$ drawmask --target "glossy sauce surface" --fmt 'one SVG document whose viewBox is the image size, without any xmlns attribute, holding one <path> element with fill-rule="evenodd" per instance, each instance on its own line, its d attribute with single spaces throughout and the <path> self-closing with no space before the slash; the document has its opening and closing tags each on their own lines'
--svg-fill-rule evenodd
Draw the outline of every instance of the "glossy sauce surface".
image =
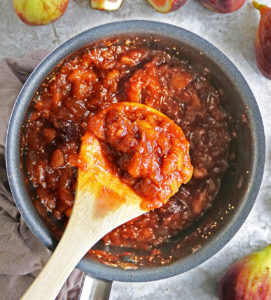
<svg viewBox="0 0 271 300">
<path fill-rule="evenodd" d="M 186 138 L 190 144 L 191 161 L 194 168 L 193 176 L 189 183 L 182 185 L 177 193 L 163 206 L 147 213 L 119 227 L 103 238 L 103 244 L 121 247 L 130 253 L 134 249 L 147 251 L 149 265 L 155 260 L 159 266 L 162 260 L 149 258 L 159 255 L 158 246 L 164 243 L 184 229 L 200 216 L 212 203 L 219 188 L 221 179 L 228 165 L 229 146 L 231 140 L 228 127 L 228 116 L 221 107 L 218 92 L 208 79 L 208 74 L 198 72 L 186 61 L 182 61 L 163 51 L 126 43 L 108 42 L 102 46 L 85 48 L 64 61 L 47 78 L 38 91 L 32 113 L 22 136 L 23 157 L 25 161 L 26 176 L 31 184 L 31 194 L 39 211 L 44 207 L 61 222 L 65 223 L 70 214 L 73 203 L 76 180 L 76 168 L 81 139 L 86 131 L 88 120 L 113 103 L 131 101 L 145 104 L 162 112 L 182 128 Z M 122 254 L 115 256 L 102 250 L 91 250 L 92 255 L 96 256 L 102 262 L 112 264 L 122 259 Z M 145 189 L 139 188 L 142 193 L 148 193 L 148 184 Z M 143 261 L 134 265 L 144 265 Z M 132 172 L 136 172 L 136 168 L 131 168 Z M 162 144 L 166 147 L 166 139 Z M 130 180 L 129 176 L 125 180 Z"/>
</svg>

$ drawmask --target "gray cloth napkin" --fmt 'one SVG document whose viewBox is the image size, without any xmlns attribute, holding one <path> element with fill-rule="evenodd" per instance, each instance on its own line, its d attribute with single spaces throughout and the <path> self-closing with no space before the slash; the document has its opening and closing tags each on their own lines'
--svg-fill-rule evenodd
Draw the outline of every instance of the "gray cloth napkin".
<svg viewBox="0 0 271 300">
<path fill-rule="evenodd" d="M 20 59 L 4 59 L 0 60 L 0 300 L 17 300 L 29 286 L 40 271 L 50 256 L 50 251 L 46 249 L 32 233 L 28 228 L 18 211 L 13 201 L 10 191 L 7 178 L 5 166 L 5 156 L 4 156 L 6 132 L 9 116 L 16 98 L 24 82 L 35 67 L 48 52 L 44 50 L 39 50 Z M 62 300 L 67 299 L 78 299 L 84 278 L 84 274 L 78 270 L 74 270 L 64 285 L 57 298 Z"/>
</svg>

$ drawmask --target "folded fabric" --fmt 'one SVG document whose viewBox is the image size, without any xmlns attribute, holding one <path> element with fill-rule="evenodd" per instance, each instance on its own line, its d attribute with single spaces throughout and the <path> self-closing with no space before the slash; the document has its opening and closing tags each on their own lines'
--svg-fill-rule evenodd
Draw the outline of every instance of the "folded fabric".
<svg viewBox="0 0 271 300">
<path fill-rule="evenodd" d="M 16 98 L 23 84 L 29 75 L 40 61 L 48 52 L 44 50 L 39 50 L 19 59 L 4 59 L 0 60 L 0 229 L 0 300 L 18 300 L 39 273 L 50 256 L 50 252 L 32 233 L 26 225 L 15 205 L 11 195 L 8 183 L 5 166 L 5 142 L 7 125 L 12 108 Z M 82 285 L 84 278 L 84 274 L 78 270 L 74 270 L 59 293 L 57 299 L 79 299 Z"/>
</svg>

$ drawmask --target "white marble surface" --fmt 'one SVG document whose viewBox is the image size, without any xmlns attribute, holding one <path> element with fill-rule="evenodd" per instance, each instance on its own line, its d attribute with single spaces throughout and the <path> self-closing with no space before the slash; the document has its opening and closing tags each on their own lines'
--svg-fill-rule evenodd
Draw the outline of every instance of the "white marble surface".
<svg viewBox="0 0 271 300">
<path fill-rule="evenodd" d="M 147 283 L 114 283 L 110 299 L 114 300 L 123 299 L 177 299 L 193 300 L 191 299 L 212 300 L 217 299 L 217 283 L 229 265 L 238 258 L 271 242 L 271 228 L 270 224 L 271 210 L 271 119 L 270 115 L 271 107 L 271 81 L 263 77 L 256 67 L 253 42 L 260 15 L 251 5 L 251 1 L 247 0 L 244 6 L 238 11 L 232 14 L 224 15 L 213 13 L 202 7 L 198 0 L 187 0 L 187 4 L 176 12 L 164 15 L 160 14 L 152 9 L 144 0 L 125 0 L 121 8 L 116 12 L 103 12 L 91 10 L 87 0 L 71 0 L 64 16 L 53 24 L 40 27 L 30 27 L 24 24 L 16 17 L 10 0 L 0 0 L 0 57 L 8 56 L 19 57 L 30 51 L 41 48 L 52 49 L 67 39 L 82 31 L 95 26 L 113 21 L 132 19 L 146 19 L 166 22 L 178 25 L 200 35 L 215 45 L 227 55 L 236 65 L 245 77 L 253 91 L 261 111 L 265 128 L 267 149 L 265 173 L 261 189 L 255 205 L 246 222 L 232 240 L 216 255 L 200 266 L 184 274 L 169 279 Z M 262 3 L 269 4 L 269 0 L 261 0 Z"/>
</svg>

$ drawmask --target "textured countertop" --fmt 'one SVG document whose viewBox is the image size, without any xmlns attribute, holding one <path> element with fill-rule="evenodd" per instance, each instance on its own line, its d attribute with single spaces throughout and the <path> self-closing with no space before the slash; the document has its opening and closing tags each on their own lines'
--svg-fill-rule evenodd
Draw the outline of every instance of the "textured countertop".
<svg viewBox="0 0 271 300">
<path fill-rule="evenodd" d="M 89 9 L 88 0 L 71 0 L 64 16 L 54 23 L 40 27 L 31 27 L 24 24 L 18 19 L 13 10 L 12 1 L 8 0 L 1 0 L 0 5 L 0 57 L 10 56 L 15 57 L 20 57 L 31 51 L 42 48 L 53 49 L 69 38 L 85 30 L 101 24 L 116 21 L 134 19 L 145 19 L 166 22 L 183 27 L 203 37 L 212 43 L 228 56 L 239 69 L 249 84 L 257 100 L 263 119 L 265 130 L 267 151 L 264 177 L 259 195 L 255 205 L 243 226 L 231 241 L 216 255 L 198 267 L 181 275 L 169 279 L 146 283 L 124 283 L 114 282 L 110 299 L 114 300 L 121 299 L 193 299 L 210 300 L 217 299 L 217 283 L 225 271 L 232 262 L 250 252 L 258 249 L 271 242 L 271 227 L 270 223 L 271 209 L 271 81 L 263 77 L 256 67 L 253 41 L 261 14 L 252 7 L 251 1 L 247 0 L 244 6 L 238 11 L 232 14 L 224 15 L 213 13 L 202 7 L 198 0 L 187 0 L 187 4 L 176 12 L 164 15 L 155 11 L 143 0 L 125 0 L 121 8 L 116 12 L 102 12 Z M 270 4 L 268 0 L 261 0 L 261 3 Z"/>
</svg>

